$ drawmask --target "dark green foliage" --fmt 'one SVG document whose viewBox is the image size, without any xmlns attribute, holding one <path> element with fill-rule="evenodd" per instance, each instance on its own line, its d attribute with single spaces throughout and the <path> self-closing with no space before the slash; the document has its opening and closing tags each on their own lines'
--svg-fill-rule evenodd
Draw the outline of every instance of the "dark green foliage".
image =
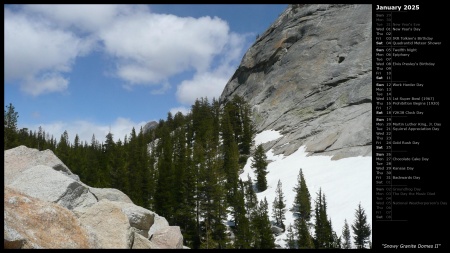
<svg viewBox="0 0 450 253">
<path fill-rule="evenodd" d="M 358 207 L 355 211 L 355 220 L 352 226 L 354 242 L 356 248 L 361 249 L 368 247 L 369 239 L 371 233 L 371 229 L 368 223 L 367 222 L 367 217 L 365 213 L 365 211 L 362 207 L 360 203 L 359 203 Z"/>
<path fill-rule="evenodd" d="M 257 179 L 256 185 L 259 192 L 265 191 L 267 188 L 267 181 L 266 177 L 267 173 L 267 157 L 264 150 L 262 146 L 262 144 L 261 144 L 257 146 L 253 159 L 251 166 L 255 171 Z"/>
<path fill-rule="evenodd" d="M 309 227 L 305 219 L 298 219 L 294 222 L 296 223 L 298 240 L 297 241 L 298 248 L 303 249 L 311 249 L 315 247 L 314 245 L 314 241 L 309 230 Z"/>
<path fill-rule="evenodd" d="M 302 170 L 301 168 L 298 177 L 298 182 L 294 190 L 296 194 L 294 201 L 294 210 L 299 212 L 300 218 L 300 219 L 304 219 L 307 224 L 310 220 L 311 216 L 311 199 L 309 191 L 306 184 L 306 181 L 303 174 Z"/>
<path fill-rule="evenodd" d="M 273 204 L 273 217 L 275 220 L 276 225 L 280 227 L 284 230 L 285 228 L 285 224 L 284 226 L 283 220 L 285 220 L 285 213 L 286 209 L 285 208 L 286 206 L 282 189 L 282 184 L 280 180 L 279 179 L 275 193 L 276 193 L 276 195 Z"/>
<path fill-rule="evenodd" d="M 4 150 L 12 148 L 16 146 L 17 142 L 17 128 L 18 112 L 16 112 L 14 107 L 11 103 L 5 108 L 8 109 L 4 111 Z"/>
<path fill-rule="evenodd" d="M 253 248 L 260 249 L 271 249 L 275 248 L 274 237 L 271 230 L 271 225 L 269 220 L 267 199 L 266 198 L 263 200 L 261 200 L 259 205 L 257 208 L 255 216 L 253 220 L 253 230 L 255 237 L 253 245 Z"/>
<path fill-rule="evenodd" d="M 331 224 L 331 220 L 329 220 L 327 213 L 327 204 L 326 199 L 324 193 L 323 195 L 320 188 L 317 196 L 315 208 L 315 218 L 316 218 L 314 227 L 315 231 L 315 235 L 314 242 L 316 249 L 329 248 L 335 248 L 336 244 L 334 241 L 333 233 Z"/>
</svg>

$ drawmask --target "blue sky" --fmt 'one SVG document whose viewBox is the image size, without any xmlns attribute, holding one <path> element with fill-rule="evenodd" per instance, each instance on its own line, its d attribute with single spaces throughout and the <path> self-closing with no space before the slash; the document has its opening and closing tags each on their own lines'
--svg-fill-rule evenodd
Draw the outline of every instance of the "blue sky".
<svg viewBox="0 0 450 253">
<path fill-rule="evenodd" d="M 130 133 L 132 127 L 138 129 L 147 122 L 166 118 L 169 111 L 174 114 L 178 111 L 186 113 L 197 97 L 219 97 L 226 83 L 235 71 L 247 49 L 254 43 L 257 34 L 262 34 L 285 9 L 288 5 L 159 5 L 4 5 L 5 53 L 4 106 L 12 103 L 19 114 L 19 127 L 37 130 L 39 126 L 59 140 L 60 135 L 67 129 L 71 142 L 77 133 L 82 140 L 90 141 L 93 133 L 102 142 L 110 128 L 116 141 Z"/>
</svg>

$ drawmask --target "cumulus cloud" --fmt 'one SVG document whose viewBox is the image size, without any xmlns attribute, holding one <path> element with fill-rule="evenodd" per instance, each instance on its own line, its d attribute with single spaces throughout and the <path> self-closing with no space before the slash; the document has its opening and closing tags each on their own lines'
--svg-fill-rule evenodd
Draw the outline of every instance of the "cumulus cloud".
<svg viewBox="0 0 450 253">
<path fill-rule="evenodd" d="M 184 107 L 183 106 L 181 107 L 171 108 L 170 111 L 173 116 L 177 113 L 180 112 L 184 115 L 186 115 L 190 112 L 190 108 Z"/>
<path fill-rule="evenodd" d="M 69 87 L 69 80 L 61 74 L 70 72 L 77 57 L 88 54 L 94 49 L 102 51 L 108 59 L 113 60 L 114 76 L 124 80 L 124 88 L 131 90 L 134 85 L 148 85 L 153 86 L 152 94 L 162 94 L 170 88 L 170 78 L 182 74 L 189 73 L 188 79 L 179 83 L 177 96 L 180 103 L 190 104 L 197 97 L 208 95 L 217 97 L 236 66 L 236 62 L 242 53 L 246 36 L 230 32 L 227 22 L 217 17 L 206 16 L 198 18 L 152 13 L 146 5 L 24 5 L 18 7 L 14 12 L 5 7 L 5 78 L 22 80 L 22 90 L 35 96 L 45 93 L 63 91 Z"/>
<path fill-rule="evenodd" d="M 179 17 L 172 15 L 142 13 L 137 15 L 123 17 L 116 19 L 112 25 L 100 32 L 100 36 L 105 46 L 106 52 L 117 59 L 117 75 L 131 84 L 154 84 L 166 80 L 172 76 L 189 70 L 204 71 L 208 69 L 215 55 L 221 52 L 228 39 L 228 24 L 219 18 L 204 17 L 197 19 L 186 17 Z"/>
<path fill-rule="evenodd" d="M 21 89 L 27 93 L 36 96 L 47 92 L 62 91 L 67 89 L 68 84 L 67 80 L 61 76 L 61 73 L 70 71 L 76 57 L 88 51 L 90 46 L 88 41 L 83 41 L 71 32 L 58 29 L 53 27 L 52 24 L 33 17 L 24 15 L 19 13 L 13 13 L 6 9 L 5 12 L 5 80 L 21 80 Z"/>
<path fill-rule="evenodd" d="M 40 125 L 43 130 L 51 136 L 52 135 L 58 142 L 63 132 L 68 131 L 70 141 L 72 144 L 77 133 L 81 141 L 86 141 L 89 145 L 91 142 L 92 136 L 95 135 L 96 140 L 101 143 L 105 141 L 105 136 L 109 133 L 110 129 L 113 135 L 114 141 L 121 139 L 122 143 L 126 134 L 129 138 L 133 126 L 138 135 L 140 128 L 144 126 L 147 122 L 134 122 L 127 118 L 119 117 L 111 125 L 97 124 L 84 120 L 79 120 L 71 122 L 66 122 L 58 121 L 45 124 L 22 126 L 34 131 L 38 129 Z"/>
<path fill-rule="evenodd" d="M 32 76 L 25 79 L 21 86 L 21 90 L 31 95 L 36 96 L 47 93 L 56 92 L 61 92 L 67 89 L 69 81 L 57 73 L 44 73 L 41 77 L 36 77 Z"/>
</svg>

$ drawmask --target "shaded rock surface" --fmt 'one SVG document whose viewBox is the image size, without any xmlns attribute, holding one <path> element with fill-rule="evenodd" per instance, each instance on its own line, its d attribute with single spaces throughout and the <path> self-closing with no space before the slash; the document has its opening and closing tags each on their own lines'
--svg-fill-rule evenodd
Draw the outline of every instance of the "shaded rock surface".
<svg viewBox="0 0 450 253">
<path fill-rule="evenodd" d="M 91 206 L 97 202 L 96 198 L 89 192 L 89 189 L 79 182 L 48 166 L 42 165 L 37 165 L 23 171 L 9 186 L 18 190 L 30 196 L 51 202 L 57 203 L 71 210 L 73 209 Z"/>
<path fill-rule="evenodd" d="M 183 247 L 183 238 L 180 231 L 180 227 L 178 226 L 169 226 L 158 230 L 151 236 L 150 241 L 156 245 L 158 247 L 162 249 L 182 249 Z"/>
<path fill-rule="evenodd" d="M 297 150 L 302 144 L 310 154 L 333 155 L 333 159 L 355 156 L 364 156 L 371 155 L 372 132 L 372 34 L 371 5 L 315 4 L 294 4 L 289 6 L 267 30 L 256 41 L 246 53 L 240 65 L 226 86 L 220 98 L 221 103 L 231 100 L 234 95 L 243 96 L 252 106 L 254 120 L 258 132 L 271 129 L 280 131 L 285 136 L 276 141 L 263 145 L 266 150 L 273 148 L 275 154 L 289 155 Z"/>
</svg>

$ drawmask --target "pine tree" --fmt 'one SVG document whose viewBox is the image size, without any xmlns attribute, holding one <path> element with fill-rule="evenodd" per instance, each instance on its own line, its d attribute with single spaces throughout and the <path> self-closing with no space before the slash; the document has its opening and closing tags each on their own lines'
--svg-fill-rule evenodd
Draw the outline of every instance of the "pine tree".
<svg viewBox="0 0 450 253">
<path fill-rule="evenodd" d="M 367 217 L 365 213 L 365 211 L 362 207 L 360 202 L 358 206 L 358 207 L 355 211 L 355 220 L 353 226 L 352 224 L 352 228 L 354 236 L 354 242 L 355 246 L 359 249 L 363 249 L 366 248 L 371 233 L 371 229 L 368 223 L 367 222 Z"/>
<path fill-rule="evenodd" d="M 263 201 L 262 199 L 257 209 L 257 214 L 254 221 L 255 233 L 255 237 L 254 248 L 259 249 L 271 249 L 275 248 L 274 238 L 271 229 L 271 225 L 269 220 L 268 211 L 268 205 L 267 200 L 265 197 Z"/>
<path fill-rule="evenodd" d="M 256 185 L 259 192 L 265 191 L 267 188 L 267 181 L 266 177 L 267 173 L 267 157 L 262 146 L 262 144 L 260 144 L 256 149 L 251 166 L 255 171 L 257 179 Z"/>
<path fill-rule="evenodd" d="M 18 112 L 16 112 L 14 107 L 11 103 L 5 108 L 8 109 L 4 111 L 4 150 L 9 149 L 15 147 L 16 143 L 17 133 L 17 128 Z"/>
<path fill-rule="evenodd" d="M 282 189 L 282 184 L 280 180 L 279 179 L 277 186 L 275 193 L 276 193 L 276 196 L 273 203 L 273 217 L 276 221 L 276 225 L 281 227 L 284 231 L 285 227 L 283 221 L 284 219 L 285 221 L 285 208 L 286 206 Z"/>
<path fill-rule="evenodd" d="M 314 229 L 315 227 L 315 239 L 314 237 L 315 247 L 318 249 L 327 248 L 331 248 L 333 244 L 332 239 L 332 232 L 331 225 L 328 218 L 327 213 L 327 206 L 325 197 L 320 188 L 317 197 L 315 209 L 315 220 L 316 218 Z"/>
<path fill-rule="evenodd" d="M 288 249 L 296 249 L 297 247 L 297 243 L 295 237 L 294 231 L 293 230 L 292 225 L 289 225 L 286 230 L 287 233 L 285 241 Z"/>
<path fill-rule="evenodd" d="M 297 239 L 298 237 L 297 244 L 299 249 L 310 249 L 314 248 L 314 243 L 313 239 L 309 230 L 309 228 L 305 220 L 303 219 L 298 219 L 294 222 L 296 223 L 297 231 Z"/>
<path fill-rule="evenodd" d="M 343 242 L 342 248 L 345 249 L 351 249 L 351 241 L 350 230 L 346 219 L 345 218 L 343 230 L 342 232 Z"/>
<path fill-rule="evenodd" d="M 306 181 L 303 174 L 302 170 L 301 168 L 298 177 L 298 182 L 294 190 L 296 194 L 294 201 L 294 210 L 298 211 L 300 215 L 300 218 L 306 220 L 304 221 L 309 222 L 311 217 L 311 199 L 309 191 L 306 184 Z"/>
</svg>

